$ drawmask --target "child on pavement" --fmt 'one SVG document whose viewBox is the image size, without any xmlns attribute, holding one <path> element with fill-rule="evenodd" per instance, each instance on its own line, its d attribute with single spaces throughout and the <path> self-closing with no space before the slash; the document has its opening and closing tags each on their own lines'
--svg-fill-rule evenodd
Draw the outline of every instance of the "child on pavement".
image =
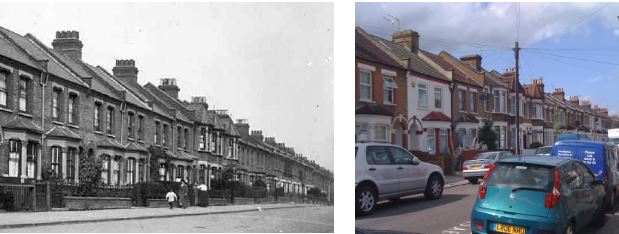
<svg viewBox="0 0 619 234">
<path fill-rule="evenodd" d="M 172 191 L 172 189 L 170 189 L 170 191 L 165 195 L 167 196 L 165 196 L 169 203 L 170 209 L 173 209 L 173 202 L 178 199 L 177 198 L 176 194 Z"/>
</svg>

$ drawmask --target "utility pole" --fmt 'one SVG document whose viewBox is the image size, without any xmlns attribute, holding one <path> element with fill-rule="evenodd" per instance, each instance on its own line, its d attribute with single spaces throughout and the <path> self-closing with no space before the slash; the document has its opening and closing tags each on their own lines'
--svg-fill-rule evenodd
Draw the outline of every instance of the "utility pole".
<svg viewBox="0 0 619 234">
<path fill-rule="evenodd" d="M 519 81 L 519 50 L 520 50 L 519 46 L 518 41 L 516 41 L 514 50 L 515 54 L 515 75 L 514 82 L 516 101 L 516 151 L 515 151 L 518 156 L 520 153 L 520 143 L 519 118 L 520 107 L 519 96 L 519 89 L 518 85 Z"/>
</svg>

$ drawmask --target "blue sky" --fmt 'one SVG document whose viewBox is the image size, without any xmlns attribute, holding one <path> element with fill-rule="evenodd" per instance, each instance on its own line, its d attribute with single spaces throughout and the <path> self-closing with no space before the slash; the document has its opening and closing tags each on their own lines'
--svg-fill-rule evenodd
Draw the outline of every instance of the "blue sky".
<svg viewBox="0 0 619 234">
<path fill-rule="evenodd" d="M 553 88 L 563 88 L 567 96 L 579 96 L 579 100 L 591 100 L 592 104 L 607 107 L 611 113 L 619 114 L 619 18 L 619 3 L 521 3 L 520 5 L 513 3 L 356 3 L 356 24 L 371 33 L 387 38 L 391 38 L 391 33 L 398 30 L 398 20 L 401 29 L 412 29 L 419 32 L 421 48 L 437 53 L 444 50 L 458 57 L 467 54 L 481 54 L 483 58 L 482 64 L 486 69 L 502 71 L 514 65 L 514 55 L 511 49 L 518 38 L 522 48 L 520 56 L 521 83 L 530 83 L 532 79 L 543 77 L 546 92 L 552 92 Z M 520 8 L 520 18 L 517 17 Z"/>
</svg>

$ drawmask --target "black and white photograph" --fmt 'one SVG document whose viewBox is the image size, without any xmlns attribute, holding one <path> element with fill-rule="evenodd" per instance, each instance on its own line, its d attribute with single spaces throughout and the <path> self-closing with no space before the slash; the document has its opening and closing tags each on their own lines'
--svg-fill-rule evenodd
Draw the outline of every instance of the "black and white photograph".
<svg viewBox="0 0 619 234">
<path fill-rule="evenodd" d="M 147 3 L 100 3 L 2 2 L 0 18 L 0 232 L 186 233 L 191 232 L 273 233 L 277 232 L 334 233 L 334 14 L 333 3 L 181 3 L 169 2 Z"/>
</svg>

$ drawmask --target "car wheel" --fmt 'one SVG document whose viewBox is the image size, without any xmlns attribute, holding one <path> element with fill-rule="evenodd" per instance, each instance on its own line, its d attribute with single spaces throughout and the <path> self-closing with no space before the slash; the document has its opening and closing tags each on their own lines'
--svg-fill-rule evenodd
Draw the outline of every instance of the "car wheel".
<svg viewBox="0 0 619 234">
<path fill-rule="evenodd" d="M 378 199 L 377 194 L 374 190 L 374 189 L 369 186 L 365 185 L 364 185 L 356 189 L 356 195 L 357 213 L 361 215 L 367 215 L 373 213 L 376 207 L 377 201 Z"/>
<path fill-rule="evenodd" d="M 442 196 L 444 183 L 441 177 L 437 175 L 432 175 L 428 181 L 424 195 L 425 195 L 426 199 L 433 200 L 440 198 Z"/>
<path fill-rule="evenodd" d="M 605 211 L 604 210 L 604 206 L 602 205 L 600 205 L 597 210 L 594 218 L 593 223 L 594 225 L 600 227 L 604 225 L 606 221 Z"/>
<path fill-rule="evenodd" d="M 564 233 L 567 234 L 572 234 L 576 233 L 574 231 L 574 226 L 572 222 L 570 222 L 566 227 Z"/>
<path fill-rule="evenodd" d="M 469 178 L 468 181 L 472 184 L 477 184 L 478 182 L 478 178 Z"/>
</svg>

